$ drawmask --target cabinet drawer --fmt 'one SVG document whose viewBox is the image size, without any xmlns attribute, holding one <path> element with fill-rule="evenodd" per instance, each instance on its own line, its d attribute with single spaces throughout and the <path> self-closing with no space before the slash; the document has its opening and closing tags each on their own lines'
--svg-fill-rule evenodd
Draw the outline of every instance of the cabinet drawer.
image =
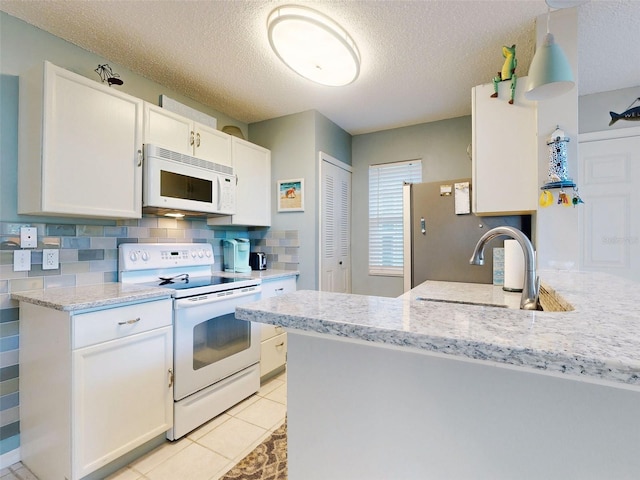
<svg viewBox="0 0 640 480">
<path fill-rule="evenodd" d="M 263 324 L 261 326 L 261 341 L 264 341 L 270 338 L 280 334 L 284 333 L 284 328 L 280 326 Z"/>
<path fill-rule="evenodd" d="M 261 348 L 260 375 L 262 377 L 274 370 L 282 366 L 286 363 L 287 343 L 287 336 L 285 332 L 262 343 Z"/>
<path fill-rule="evenodd" d="M 72 348 L 75 349 L 151 330 L 172 324 L 172 299 L 160 300 L 113 308 L 88 313 L 73 315 L 72 320 Z"/>
<path fill-rule="evenodd" d="M 291 292 L 296 291 L 296 279 L 295 275 L 290 277 L 284 278 L 276 280 L 266 281 L 262 281 L 262 298 L 267 298 L 282 294 Z"/>
</svg>

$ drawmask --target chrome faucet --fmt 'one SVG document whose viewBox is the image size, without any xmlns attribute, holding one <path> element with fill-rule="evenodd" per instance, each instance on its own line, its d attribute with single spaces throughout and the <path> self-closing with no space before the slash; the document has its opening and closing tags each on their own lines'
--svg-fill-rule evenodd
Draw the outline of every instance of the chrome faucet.
<svg viewBox="0 0 640 480">
<path fill-rule="evenodd" d="M 536 274 L 535 257 L 532 244 L 525 234 L 516 228 L 508 226 L 500 226 L 487 231 L 478 241 L 469 262 L 473 265 L 484 265 L 484 248 L 487 243 L 496 237 L 504 235 L 515 239 L 520 245 L 523 250 L 525 264 L 523 288 L 520 305 L 520 309 L 529 310 L 537 310 L 538 306 L 539 284 L 539 279 Z"/>
</svg>

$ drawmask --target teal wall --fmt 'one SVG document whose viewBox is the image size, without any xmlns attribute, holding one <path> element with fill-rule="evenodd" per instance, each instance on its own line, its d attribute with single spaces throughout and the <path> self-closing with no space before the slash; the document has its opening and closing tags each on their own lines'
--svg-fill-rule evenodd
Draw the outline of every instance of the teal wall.
<svg viewBox="0 0 640 480">
<path fill-rule="evenodd" d="M 457 178 L 471 177 L 471 162 L 466 149 L 471 143 L 471 116 L 457 118 L 361 135 L 354 136 L 352 158 L 353 173 L 352 194 L 352 293 L 395 297 L 403 293 L 403 277 L 373 276 L 368 274 L 368 169 L 370 165 L 416 159 L 422 159 L 423 169 L 423 182 L 436 181 Z"/>
<path fill-rule="evenodd" d="M 300 239 L 300 274 L 298 282 L 298 289 L 318 289 L 318 229 L 319 223 L 317 197 L 318 181 L 319 151 L 324 152 L 346 163 L 351 165 L 351 136 L 337 125 L 316 111 L 308 111 L 250 124 L 249 134 L 252 141 L 271 150 L 273 195 L 272 202 L 272 227 L 281 230 L 299 229 Z M 304 212 L 277 212 L 276 181 L 281 180 L 303 178 L 305 183 Z"/>
<path fill-rule="evenodd" d="M 611 111 L 620 114 L 632 107 L 640 107 L 640 101 L 636 101 L 640 98 L 640 83 L 637 87 L 622 89 L 601 93 L 582 96 L 578 98 L 578 117 L 579 133 L 585 133 L 618 129 L 637 127 L 639 122 L 631 120 L 619 120 L 609 127 L 611 117 L 609 113 Z"/>
</svg>

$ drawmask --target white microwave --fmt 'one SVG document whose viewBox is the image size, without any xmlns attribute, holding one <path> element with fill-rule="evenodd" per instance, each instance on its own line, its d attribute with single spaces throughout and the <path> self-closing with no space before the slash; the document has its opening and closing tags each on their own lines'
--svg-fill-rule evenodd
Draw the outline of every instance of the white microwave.
<svg viewBox="0 0 640 480">
<path fill-rule="evenodd" d="M 179 153 L 154 145 L 146 144 L 145 151 L 143 173 L 143 212 L 171 216 L 210 216 L 235 214 L 236 204 L 236 178 L 231 167 Z"/>
</svg>

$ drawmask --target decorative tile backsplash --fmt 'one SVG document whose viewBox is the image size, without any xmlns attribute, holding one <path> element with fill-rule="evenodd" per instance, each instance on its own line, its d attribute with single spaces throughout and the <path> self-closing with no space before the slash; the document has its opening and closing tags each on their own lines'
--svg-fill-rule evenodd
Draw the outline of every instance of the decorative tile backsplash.
<svg viewBox="0 0 640 480">
<path fill-rule="evenodd" d="M 222 238 L 249 238 L 251 243 L 251 251 L 266 252 L 268 269 L 299 270 L 299 236 L 297 230 L 279 231 L 268 229 L 249 230 L 207 226 L 206 220 L 173 219 L 154 217 L 145 217 L 138 220 L 118 221 L 115 226 L 0 222 L 0 455 L 19 447 L 19 371 L 18 364 L 19 342 L 19 313 L 18 304 L 10 299 L 11 292 L 67 286 L 76 286 L 118 281 L 118 244 L 126 243 L 211 243 L 214 253 L 215 267 L 222 271 L 223 259 Z M 31 250 L 31 270 L 27 272 L 13 272 L 13 251 L 20 248 L 19 228 L 24 226 L 37 227 L 38 247 Z M 60 268 L 55 270 L 42 270 L 42 248 L 60 249 L 59 256 Z"/>
</svg>

